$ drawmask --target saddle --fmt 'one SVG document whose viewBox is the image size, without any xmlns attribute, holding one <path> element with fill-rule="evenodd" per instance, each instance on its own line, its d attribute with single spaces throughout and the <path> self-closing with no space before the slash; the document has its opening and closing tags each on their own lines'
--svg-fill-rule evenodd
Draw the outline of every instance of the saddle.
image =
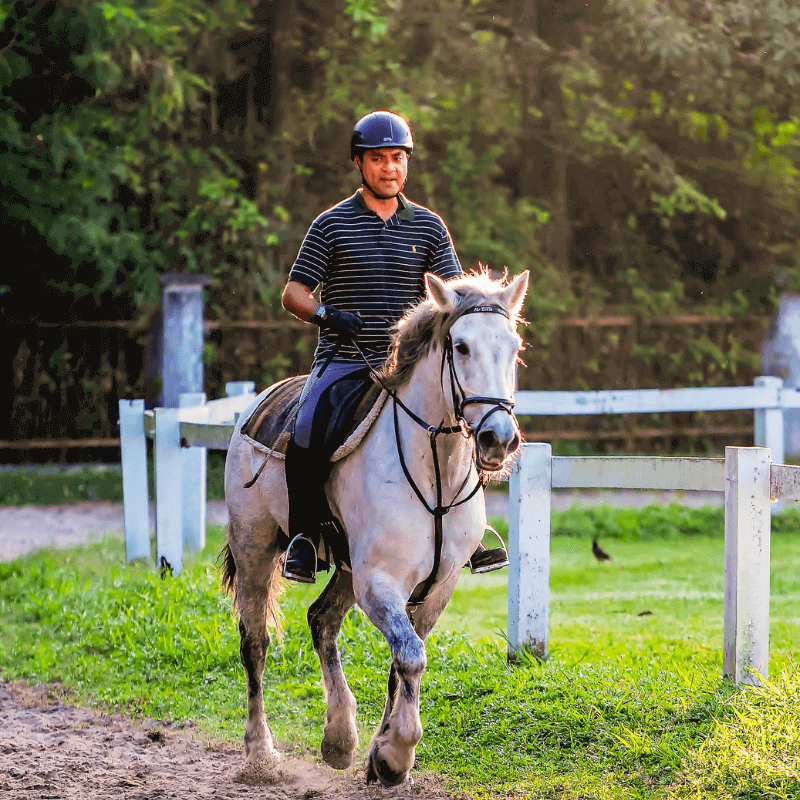
<svg viewBox="0 0 800 800">
<path fill-rule="evenodd" d="M 368 380 L 369 372 L 365 369 L 363 375 L 349 376 L 333 384 L 328 393 L 329 417 L 322 442 L 315 443 L 328 461 L 335 462 L 349 455 L 361 442 L 380 412 L 387 397 L 385 390 L 372 380 Z M 257 449 L 276 458 L 285 458 L 286 448 L 292 434 L 294 414 L 308 375 L 289 377 L 273 385 L 262 392 L 253 411 L 241 427 L 240 434 Z"/>
</svg>

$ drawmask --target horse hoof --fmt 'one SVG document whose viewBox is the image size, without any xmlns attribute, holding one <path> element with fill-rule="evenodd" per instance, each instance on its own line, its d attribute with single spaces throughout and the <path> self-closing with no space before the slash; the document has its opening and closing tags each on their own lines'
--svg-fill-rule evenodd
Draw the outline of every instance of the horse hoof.
<svg viewBox="0 0 800 800">
<path fill-rule="evenodd" d="M 406 780 L 408 772 L 398 772 L 389 767 L 385 760 L 378 755 L 377 746 L 374 746 L 369 755 L 366 778 L 368 784 L 378 781 L 385 787 L 389 788 L 397 786 L 401 784 Z"/>
<path fill-rule="evenodd" d="M 235 782 L 249 785 L 268 784 L 273 784 L 282 779 L 282 773 L 280 767 L 280 758 L 277 752 L 274 752 L 261 757 L 252 759 L 248 758 L 243 769 L 235 777 Z"/>
<path fill-rule="evenodd" d="M 335 746 L 324 740 L 321 745 L 321 754 L 323 759 L 327 764 L 335 769 L 341 770 L 349 768 L 352 763 L 352 750 L 345 750 Z"/>
</svg>

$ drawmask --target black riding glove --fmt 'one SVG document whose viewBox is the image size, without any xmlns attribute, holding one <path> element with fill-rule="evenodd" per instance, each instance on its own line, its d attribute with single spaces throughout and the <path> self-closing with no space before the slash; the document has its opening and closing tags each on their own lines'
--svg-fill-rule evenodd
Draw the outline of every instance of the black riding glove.
<svg viewBox="0 0 800 800">
<path fill-rule="evenodd" d="M 321 316 L 319 312 L 312 317 L 312 322 L 316 323 L 323 329 L 342 336 L 351 337 L 355 336 L 362 328 L 363 322 L 360 314 L 348 312 L 326 304 L 324 308 L 325 317 Z"/>
</svg>

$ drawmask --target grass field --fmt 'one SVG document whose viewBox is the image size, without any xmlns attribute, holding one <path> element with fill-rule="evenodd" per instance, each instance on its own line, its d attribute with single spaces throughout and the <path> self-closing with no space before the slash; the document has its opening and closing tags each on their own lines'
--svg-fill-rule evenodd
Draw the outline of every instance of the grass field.
<svg viewBox="0 0 800 800">
<path fill-rule="evenodd" d="M 445 774 L 450 787 L 476 796 L 613 800 L 632 798 L 734 798 L 786 800 L 800 796 L 800 726 L 795 722 L 800 679 L 792 660 L 799 639 L 800 557 L 799 514 L 788 514 L 774 526 L 770 687 L 756 691 L 738 689 L 720 679 L 722 640 L 722 538 L 720 510 L 656 507 L 640 510 L 578 509 L 553 515 L 550 656 L 545 664 L 529 658 L 511 667 L 505 657 L 505 575 L 465 576 L 428 646 L 429 666 L 423 680 L 422 713 L 425 735 L 418 749 L 418 768 Z M 0 566 L 0 662 L 4 679 L 59 681 L 72 698 L 172 720 L 193 719 L 204 729 L 239 742 L 245 717 L 245 683 L 239 662 L 237 623 L 220 591 L 213 561 L 222 545 L 222 530 L 211 527 L 205 552 L 187 559 L 184 572 L 175 579 L 159 580 L 150 564 L 125 564 L 123 544 L 114 538 L 85 548 L 35 555 Z M 280 741 L 317 752 L 324 710 L 319 671 L 304 616 L 319 587 L 293 586 L 284 597 L 286 636 L 270 649 L 265 683 L 271 724 Z M 344 666 L 357 699 L 364 743 L 381 714 L 388 660 L 386 643 L 358 612 L 350 612 L 341 638 Z M 590 553 L 591 535 L 597 531 L 615 561 L 597 565 Z"/>
</svg>

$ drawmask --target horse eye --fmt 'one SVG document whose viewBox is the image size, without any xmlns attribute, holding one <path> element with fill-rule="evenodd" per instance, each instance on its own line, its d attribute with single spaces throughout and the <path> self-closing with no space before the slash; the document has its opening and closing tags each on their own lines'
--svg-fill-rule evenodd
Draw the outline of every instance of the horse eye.
<svg viewBox="0 0 800 800">
<path fill-rule="evenodd" d="M 463 342 L 457 342 L 455 345 L 455 349 L 460 355 L 467 356 L 469 355 L 469 348 L 467 344 Z"/>
</svg>

